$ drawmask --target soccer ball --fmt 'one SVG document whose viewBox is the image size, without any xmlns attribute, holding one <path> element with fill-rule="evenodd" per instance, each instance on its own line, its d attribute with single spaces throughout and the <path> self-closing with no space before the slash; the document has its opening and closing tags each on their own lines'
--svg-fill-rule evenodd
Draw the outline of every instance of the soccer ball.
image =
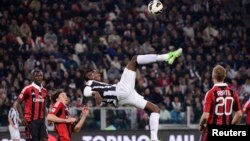
<svg viewBox="0 0 250 141">
<path fill-rule="evenodd" d="M 156 15 L 160 14 L 161 12 L 162 14 L 163 9 L 163 5 L 161 1 L 159 0 L 154 0 L 150 1 L 150 3 L 148 5 L 148 11 L 153 14 Z"/>
</svg>

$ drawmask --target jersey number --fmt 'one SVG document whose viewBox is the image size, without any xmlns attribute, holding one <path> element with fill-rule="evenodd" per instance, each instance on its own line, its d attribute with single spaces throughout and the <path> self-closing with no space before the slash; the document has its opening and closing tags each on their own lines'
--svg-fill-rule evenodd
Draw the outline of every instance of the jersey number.
<svg viewBox="0 0 250 141">
<path fill-rule="evenodd" d="M 222 116 L 223 114 L 228 115 L 232 114 L 232 108 L 234 99 L 231 97 L 224 97 L 226 98 L 222 97 L 218 97 L 216 100 L 217 103 L 218 101 L 218 103 L 215 108 L 215 114 L 219 116 Z M 222 108 L 225 110 L 223 111 L 219 111 L 219 109 L 220 109 Z M 229 109 L 226 107 L 230 107 Z"/>
</svg>

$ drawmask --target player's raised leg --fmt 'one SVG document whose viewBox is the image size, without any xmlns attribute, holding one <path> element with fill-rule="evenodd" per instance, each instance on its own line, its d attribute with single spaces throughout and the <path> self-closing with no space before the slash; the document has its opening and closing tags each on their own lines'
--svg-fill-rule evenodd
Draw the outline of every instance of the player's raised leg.
<svg viewBox="0 0 250 141">
<path fill-rule="evenodd" d="M 169 64 L 172 64 L 176 58 L 180 56 L 182 52 L 182 51 L 181 47 L 180 49 L 164 54 L 159 54 L 161 55 L 154 54 L 140 55 L 134 56 L 128 64 L 123 73 L 119 84 L 123 89 L 122 91 L 127 94 L 132 92 L 130 91 L 134 91 L 135 81 L 135 72 L 138 64 L 139 65 L 165 61 Z M 159 114 L 160 110 L 159 107 L 151 102 L 145 100 L 145 99 L 135 92 L 133 92 L 133 96 L 128 96 L 130 97 L 123 101 L 125 102 L 119 104 L 125 104 L 125 103 L 134 105 L 138 108 L 141 108 L 150 112 L 149 127 L 150 125 L 151 140 L 154 141 L 158 141 L 158 136 L 159 118 Z"/>
<path fill-rule="evenodd" d="M 138 64 L 140 65 L 144 64 L 148 64 L 156 62 L 166 61 L 168 64 L 172 64 L 176 58 L 180 56 L 182 52 L 182 48 L 180 48 L 174 51 L 169 52 L 169 53 L 157 55 L 158 54 L 154 54 L 138 55 L 134 56 L 128 64 L 126 68 L 130 70 L 135 71 Z"/>
<path fill-rule="evenodd" d="M 172 64 L 176 58 L 180 56 L 182 52 L 182 49 L 180 48 L 178 49 L 165 54 L 158 54 L 160 55 L 154 54 L 139 55 L 133 56 L 133 57 L 127 65 L 126 68 L 125 68 L 120 80 L 120 85 L 123 85 L 124 91 L 127 91 L 125 92 L 129 93 L 134 90 L 135 84 L 136 73 L 135 73 L 137 66 L 137 65 L 148 64 L 156 62 L 160 62 L 164 61 L 168 63 L 168 64 Z"/>
</svg>

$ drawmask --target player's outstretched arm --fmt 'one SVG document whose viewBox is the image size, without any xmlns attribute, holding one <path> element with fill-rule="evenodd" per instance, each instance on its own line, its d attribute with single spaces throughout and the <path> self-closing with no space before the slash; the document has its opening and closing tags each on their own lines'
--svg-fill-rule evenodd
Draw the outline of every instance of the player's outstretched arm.
<svg viewBox="0 0 250 141">
<path fill-rule="evenodd" d="M 240 110 L 236 112 L 235 112 L 232 122 L 233 125 L 239 124 L 242 118 L 242 114 L 243 115 L 241 110 Z"/>
<path fill-rule="evenodd" d="M 9 124 L 15 129 L 19 129 L 14 125 L 13 121 L 13 118 L 9 116 L 8 118 Z"/>
<path fill-rule="evenodd" d="M 202 131 L 204 129 L 209 117 L 209 113 L 207 112 L 203 112 L 203 113 L 200 120 L 199 127 L 199 131 Z"/>
<path fill-rule="evenodd" d="M 96 106 L 97 104 L 98 106 L 101 105 L 102 101 L 102 98 L 100 94 L 98 93 L 100 92 L 95 92 L 95 90 L 92 94 L 95 99 Z"/>
<path fill-rule="evenodd" d="M 47 116 L 47 120 L 52 122 L 59 123 L 63 123 L 61 122 L 68 123 L 72 123 L 76 121 L 76 118 L 71 117 L 66 119 L 57 117 L 56 115 L 52 114 L 48 114 Z"/>
<path fill-rule="evenodd" d="M 23 101 L 19 99 L 17 99 L 16 103 L 17 101 L 17 110 L 20 116 L 20 118 L 24 125 L 25 124 L 26 126 L 26 123 L 23 112 L 24 110 L 22 106 L 22 103 Z"/>
<path fill-rule="evenodd" d="M 102 98 L 99 92 L 95 91 L 92 91 L 91 87 L 87 86 L 84 88 L 84 92 L 83 92 L 85 97 L 94 97 L 95 99 L 95 101 L 96 105 L 100 105 L 102 101 Z"/>
<path fill-rule="evenodd" d="M 75 126 L 74 128 L 74 132 L 79 132 L 83 125 L 86 119 L 86 118 L 89 114 L 89 108 L 85 106 L 82 108 L 82 115 L 79 121 Z"/>
<path fill-rule="evenodd" d="M 232 122 L 233 125 L 239 124 L 241 121 L 243 115 L 240 102 L 238 96 L 238 94 L 236 93 L 234 93 L 234 98 L 235 102 L 233 106 L 233 110 L 235 111 L 234 116 Z M 244 111 L 244 108 L 243 109 Z"/>
</svg>

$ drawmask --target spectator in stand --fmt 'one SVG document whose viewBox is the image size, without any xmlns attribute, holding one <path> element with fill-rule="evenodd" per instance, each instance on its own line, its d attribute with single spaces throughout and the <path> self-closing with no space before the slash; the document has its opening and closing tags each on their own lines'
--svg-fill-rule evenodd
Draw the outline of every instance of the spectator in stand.
<svg viewBox="0 0 250 141">
<path fill-rule="evenodd" d="M 179 97 L 177 96 L 175 96 L 173 102 L 171 103 L 173 108 L 173 110 L 171 112 L 171 118 L 173 123 L 181 123 L 183 119 L 181 112 L 181 107 L 182 109 L 181 105 L 182 106 L 181 102 L 179 101 Z"/>
<path fill-rule="evenodd" d="M 245 93 L 250 93 L 250 77 L 248 78 L 247 78 L 245 82 L 242 86 L 242 92 Z"/>
<path fill-rule="evenodd" d="M 169 111 L 168 111 L 164 105 L 160 105 L 160 115 L 159 122 L 162 123 L 170 123 L 171 119 L 171 115 Z"/>
</svg>

